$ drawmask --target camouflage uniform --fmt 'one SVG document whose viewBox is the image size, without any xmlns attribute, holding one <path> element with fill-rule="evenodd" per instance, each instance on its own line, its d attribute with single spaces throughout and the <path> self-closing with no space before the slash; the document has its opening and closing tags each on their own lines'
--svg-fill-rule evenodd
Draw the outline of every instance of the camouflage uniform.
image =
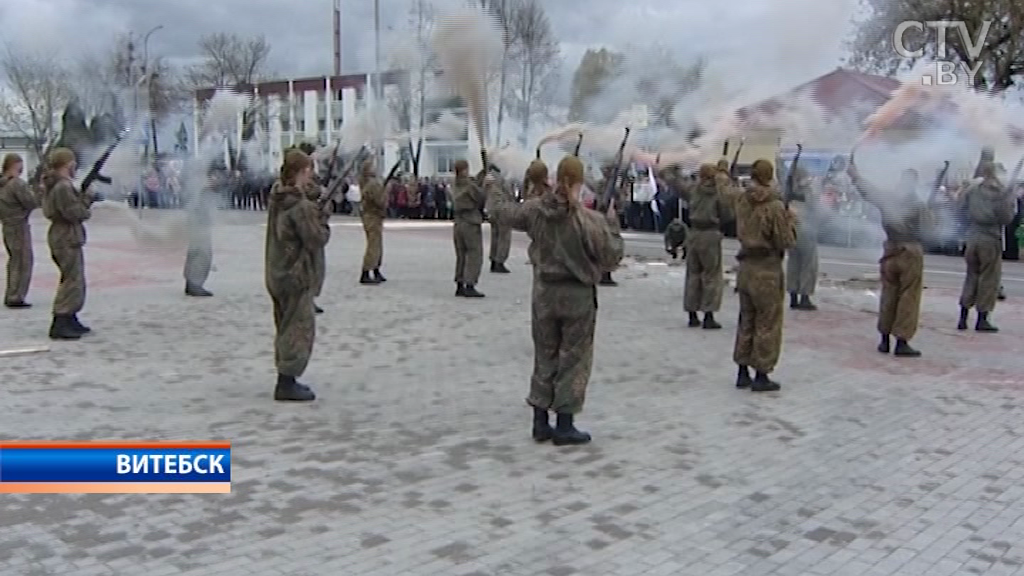
<svg viewBox="0 0 1024 576">
<path fill-rule="evenodd" d="M 366 162 L 363 166 L 359 184 L 361 191 L 361 218 L 366 240 L 361 279 L 361 283 L 375 284 L 381 282 L 383 278 L 379 274 L 379 269 L 382 264 L 383 223 L 388 205 L 388 195 L 376 173 L 372 162 Z"/>
<path fill-rule="evenodd" d="M 25 299 L 30 285 L 34 261 L 30 226 L 28 221 L 30 213 L 40 205 L 25 181 L 17 177 L 8 179 L 0 176 L 0 223 L 5 247 L 8 253 L 6 287 L 4 302 L 8 307 L 21 307 L 25 305 Z"/>
<path fill-rule="evenodd" d="M 705 313 L 703 327 L 709 329 L 721 328 L 712 315 L 720 309 L 724 283 L 722 259 L 722 227 L 734 220 L 732 208 L 716 180 L 715 168 L 709 164 L 701 167 L 701 180 L 690 196 L 690 231 L 687 238 L 687 252 L 684 308 L 690 316 L 690 326 L 698 326 L 697 312 Z"/>
<path fill-rule="evenodd" d="M 330 212 L 327 206 L 320 207 L 320 199 L 323 192 L 322 187 L 316 183 L 311 181 L 307 185 L 304 191 L 307 199 L 312 202 L 319 208 L 320 220 L 329 242 L 330 234 L 329 220 Z M 326 276 L 326 243 L 315 255 L 314 262 L 316 273 L 316 280 L 314 294 L 315 298 L 321 295 Z"/>
<path fill-rule="evenodd" d="M 191 296 L 212 296 L 204 287 L 212 267 L 212 201 L 213 191 L 205 188 L 196 193 L 193 198 L 189 199 L 186 209 L 186 216 L 189 241 L 184 268 L 184 278 L 186 282 L 185 293 Z"/>
<path fill-rule="evenodd" d="M 910 171 L 906 172 L 900 186 L 904 190 L 902 199 L 892 194 L 886 201 L 886 194 L 861 178 L 851 162 L 849 169 L 853 183 L 866 202 L 876 207 L 881 214 L 882 226 L 887 238 L 883 247 L 883 255 L 879 262 L 882 287 L 877 328 L 882 338 L 877 350 L 883 353 L 890 353 L 890 337 L 897 338 L 896 355 L 910 357 L 920 356 L 920 352 L 910 347 L 908 343 L 916 333 L 918 327 L 923 286 L 923 238 L 931 227 L 931 217 L 925 205 L 916 195 L 916 172 Z"/>
<path fill-rule="evenodd" d="M 514 202 L 506 186 L 497 179 L 486 184 L 486 209 L 489 215 L 490 231 L 490 251 L 491 271 L 501 273 L 509 272 L 505 265 L 509 255 L 511 244 L 511 228 L 497 217 L 501 208 L 504 204 Z"/>
<path fill-rule="evenodd" d="M 466 175 L 457 175 L 452 188 L 452 197 L 454 216 L 453 237 L 456 255 L 456 266 L 454 280 L 459 287 L 458 295 L 466 295 L 461 292 L 475 292 L 475 286 L 478 282 L 482 268 L 483 254 L 482 226 L 484 209 L 486 200 L 485 195 L 477 185 Z"/>
<path fill-rule="evenodd" d="M 767 378 L 778 362 L 782 344 L 783 305 L 785 284 L 782 262 L 786 250 L 794 246 L 796 241 L 796 219 L 779 198 L 777 191 L 772 183 L 773 169 L 768 160 L 758 160 L 752 168 L 753 180 L 748 190 L 737 198 L 736 209 L 737 234 L 741 247 L 737 257 L 739 264 L 737 279 L 740 307 L 738 326 L 733 358 L 740 368 L 737 387 L 750 386 L 753 391 L 778 391 L 779 386 Z M 756 370 L 756 377 L 751 383 L 748 368 Z"/>
<path fill-rule="evenodd" d="M 521 204 L 505 204 L 501 210 L 502 218 L 515 229 L 526 232 L 531 240 L 529 251 L 534 270 L 532 297 L 532 330 L 535 358 L 528 403 L 535 408 L 535 417 L 543 416 L 542 430 L 547 424 L 547 410 L 558 413 L 560 429 L 566 421 L 572 428 L 572 416 L 582 411 L 592 366 L 594 333 L 597 313 L 597 284 L 604 270 L 617 266 L 623 255 L 623 246 L 618 221 L 569 201 L 563 193 L 547 190 L 541 196 L 532 198 Z M 582 183 L 582 164 L 576 159 L 574 170 Z M 589 442 L 589 434 L 573 432 L 584 437 L 567 443 Z M 535 418 L 534 438 L 541 441 L 549 438 L 538 435 L 538 423 Z M 555 429 L 554 440 L 559 443 L 559 431 Z"/>
<path fill-rule="evenodd" d="M 71 180 L 66 178 L 55 178 L 48 187 L 43 198 L 42 207 L 43 213 L 51 222 L 48 232 L 48 242 L 53 260 L 60 271 L 60 278 L 53 304 L 53 314 L 55 318 L 65 318 L 74 317 L 84 306 L 86 295 L 86 286 L 83 251 L 86 240 L 85 222 L 91 217 L 91 197 L 78 191 Z"/>
<path fill-rule="evenodd" d="M 787 290 L 790 294 L 790 307 L 795 309 L 810 310 L 816 309 L 810 298 L 815 292 L 818 275 L 819 260 L 818 255 L 818 244 L 817 197 L 810 183 L 806 181 L 807 175 L 799 166 L 795 174 L 795 187 L 790 205 L 799 220 L 799 227 L 796 244 L 788 253 L 786 274 L 787 280 Z"/>
<path fill-rule="evenodd" d="M 315 337 L 315 320 L 313 299 L 318 280 L 316 265 L 317 255 L 327 243 L 328 234 L 322 222 L 322 216 L 316 205 L 308 200 L 302 190 L 277 182 L 271 190 L 268 217 L 265 252 L 265 283 L 272 300 L 275 326 L 275 362 L 278 374 L 293 378 L 301 376 L 308 365 Z"/>
<path fill-rule="evenodd" d="M 995 177 L 994 165 L 990 162 L 981 166 L 981 182 L 967 190 L 961 201 L 969 222 L 967 231 L 965 256 L 967 271 L 960 300 L 961 314 L 959 329 L 966 329 L 967 316 L 969 308 L 976 307 L 978 312 L 978 320 L 976 328 L 980 331 L 993 332 L 997 329 L 988 322 L 988 315 L 994 310 L 1000 286 L 1003 239 L 1003 230 L 1015 217 L 1015 199 Z"/>
</svg>

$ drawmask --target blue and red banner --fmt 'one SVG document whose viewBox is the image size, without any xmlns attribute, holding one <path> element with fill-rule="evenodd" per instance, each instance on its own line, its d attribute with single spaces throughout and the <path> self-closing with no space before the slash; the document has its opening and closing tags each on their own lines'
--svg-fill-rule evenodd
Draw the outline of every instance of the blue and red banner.
<svg viewBox="0 0 1024 576">
<path fill-rule="evenodd" d="M 192 442 L 65 442 L 43 441 L 0 441 L 0 493 L 229 493 L 231 476 L 230 442 L 218 441 Z"/>
</svg>

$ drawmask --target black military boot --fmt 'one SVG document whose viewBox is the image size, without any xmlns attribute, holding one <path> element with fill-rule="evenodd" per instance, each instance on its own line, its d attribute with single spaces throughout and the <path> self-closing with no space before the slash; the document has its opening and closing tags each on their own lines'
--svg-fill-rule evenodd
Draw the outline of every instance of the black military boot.
<svg viewBox="0 0 1024 576">
<path fill-rule="evenodd" d="M 808 311 L 817 311 L 817 306 L 813 304 L 808 295 L 801 295 L 798 305 L 798 309 Z"/>
<path fill-rule="evenodd" d="M 722 328 L 721 324 L 716 321 L 712 312 L 705 312 L 703 321 L 702 328 L 706 330 L 713 330 Z"/>
<path fill-rule="evenodd" d="M 187 283 L 185 287 L 185 295 L 193 297 L 210 297 L 214 295 L 202 287 Z"/>
<path fill-rule="evenodd" d="M 31 304 L 24 301 L 12 301 L 10 302 L 5 302 L 5 307 L 12 309 L 25 309 L 33 307 Z"/>
<path fill-rule="evenodd" d="M 325 311 L 314 302 L 313 305 L 314 312 L 317 314 L 321 314 Z"/>
<path fill-rule="evenodd" d="M 387 280 L 381 273 L 379 269 L 379 268 L 373 270 L 373 277 L 380 283 L 386 282 Z"/>
<path fill-rule="evenodd" d="M 791 292 L 790 295 L 790 306 L 789 304 L 790 309 L 799 309 L 799 296 L 796 292 Z"/>
<path fill-rule="evenodd" d="M 456 296 L 460 297 L 465 296 L 465 284 L 460 282 L 457 282 L 457 289 L 455 293 Z"/>
<path fill-rule="evenodd" d="M 612 277 L 610 272 L 603 273 L 599 282 L 599 285 L 606 286 L 617 286 L 618 284 Z"/>
<path fill-rule="evenodd" d="M 880 342 L 876 349 L 881 353 L 886 354 L 890 353 L 891 349 L 891 344 L 890 335 L 886 334 L 882 334 Z"/>
<path fill-rule="evenodd" d="M 771 380 L 766 373 L 761 372 L 757 372 L 750 388 L 752 392 L 769 392 L 781 390 L 781 385 Z"/>
<path fill-rule="evenodd" d="M 464 288 L 463 296 L 469 298 L 482 298 L 486 295 L 476 290 L 475 285 L 471 284 L 466 284 Z"/>
<path fill-rule="evenodd" d="M 494 262 L 492 268 L 492 272 L 496 273 L 505 274 L 510 273 L 510 271 L 503 263 L 499 262 Z"/>
<path fill-rule="evenodd" d="M 572 414 L 565 414 L 559 413 L 556 417 L 556 426 L 553 432 L 552 438 L 553 444 L 557 446 L 583 444 L 589 443 L 592 439 L 590 434 L 576 429 L 574 425 L 574 418 Z"/>
<path fill-rule="evenodd" d="M 279 374 L 276 387 L 274 393 L 274 400 L 279 401 L 291 401 L 302 402 L 315 400 L 315 395 L 309 387 L 296 381 L 294 377 Z"/>
<path fill-rule="evenodd" d="M 748 388 L 753 384 L 752 379 L 750 375 L 749 368 L 746 366 L 741 365 L 738 368 L 736 383 L 736 388 Z"/>
<path fill-rule="evenodd" d="M 70 320 L 70 316 L 59 315 L 53 317 L 52 323 L 49 332 L 49 338 L 56 340 L 76 340 L 80 339 L 83 333 L 75 329 Z"/>
<path fill-rule="evenodd" d="M 493 273 L 497 273 L 497 269 L 498 263 L 492 259 L 491 263 L 490 272 Z"/>
<path fill-rule="evenodd" d="M 961 306 L 959 320 L 957 326 L 957 330 L 967 330 L 968 326 L 968 321 L 969 309 Z"/>
<path fill-rule="evenodd" d="M 894 355 L 898 357 L 921 357 L 921 352 L 911 347 L 907 341 L 902 339 L 897 339 L 896 346 L 895 345 Z"/>
<path fill-rule="evenodd" d="M 372 277 L 370 271 L 362 271 L 359 283 L 365 285 L 376 285 L 381 282 L 374 277 Z"/>
<path fill-rule="evenodd" d="M 688 327 L 695 328 L 699 328 L 702 324 L 697 312 L 689 312 L 688 315 L 689 316 Z"/>
<path fill-rule="evenodd" d="M 1007 299 L 1004 288 L 1001 284 L 997 295 L 997 299 L 1000 301 L 1003 301 Z"/>
<path fill-rule="evenodd" d="M 76 314 L 70 316 L 69 322 L 72 328 L 77 331 L 84 335 L 91 332 L 91 328 L 82 324 L 79 320 Z"/>
<path fill-rule="evenodd" d="M 979 332 L 995 333 L 999 331 L 997 327 L 991 324 L 988 319 L 989 313 L 985 312 L 979 312 L 976 324 L 975 330 Z"/>
<path fill-rule="evenodd" d="M 552 439 L 554 431 L 550 424 L 548 410 L 535 407 L 533 407 L 533 415 L 532 438 L 537 442 L 544 442 Z"/>
</svg>

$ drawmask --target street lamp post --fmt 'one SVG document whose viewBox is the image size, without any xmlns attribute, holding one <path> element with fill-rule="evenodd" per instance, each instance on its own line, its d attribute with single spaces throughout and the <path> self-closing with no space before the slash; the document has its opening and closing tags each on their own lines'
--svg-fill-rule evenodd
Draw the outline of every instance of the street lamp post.
<svg viewBox="0 0 1024 576">
<path fill-rule="evenodd" d="M 380 4 L 379 0 L 374 0 L 375 55 L 375 60 L 373 90 L 373 103 L 375 108 L 372 112 L 375 116 L 374 120 L 378 127 L 379 132 L 376 136 L 378 141 L 378 155 L 377 167 L 378 175 L 382 175 L 385 168 L 383 164 L 386 158 L 384 148 L 384 136 L 382 123 L 376 122 L 377 118 L 380 113 L 379 107 L 383 106 L 383 96 L 381 72 L 381 49 L 380 26 Z"/>
</svg>

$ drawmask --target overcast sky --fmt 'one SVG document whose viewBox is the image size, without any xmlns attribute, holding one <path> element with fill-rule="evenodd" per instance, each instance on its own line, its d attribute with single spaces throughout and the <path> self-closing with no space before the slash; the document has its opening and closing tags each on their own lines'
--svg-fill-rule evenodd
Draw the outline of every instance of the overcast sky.
<svg viewBox="0 0 1024 576">
<path fill-rule="evenodd" d="M 705 53 L 719 69 L 724 82 L 740 85 L 759 85 L 759 91 L 781 90 L 837 67 L 856 0 L 732 0 L 724 3 L 711 0 L 586 0 L 540 0 L 550 17 L 555 33 L 562 44 L 569 75 L 587 47 L 599 45 L 623 46 L 663 43 L 683 59 Z M 98 50 L 113 36 L 130 31 L 141 35 L 155 26 L 164 26 L 150 38 L 148 51 L 183 63 L 197 57 L 196 41 L 203 34 L 224 31 L 242 35 L 265 34 L 272 44 L 271 67 L 281 78 L 330 74 L 333 65 L 331 0 L 0 0 L 0 40 L 16 47 L 59 51 L 69 62 L 85 51 Z M 366 70 L 373 62 L 373 0 L 342 0 L 342 65 L 346 72 Z M 391 34 L 407 28 L 410 0 L 380 0 L 382 28 Z M 462 0 L 434 0 L 441 11 L 462 4 Z"/>
</svg>

